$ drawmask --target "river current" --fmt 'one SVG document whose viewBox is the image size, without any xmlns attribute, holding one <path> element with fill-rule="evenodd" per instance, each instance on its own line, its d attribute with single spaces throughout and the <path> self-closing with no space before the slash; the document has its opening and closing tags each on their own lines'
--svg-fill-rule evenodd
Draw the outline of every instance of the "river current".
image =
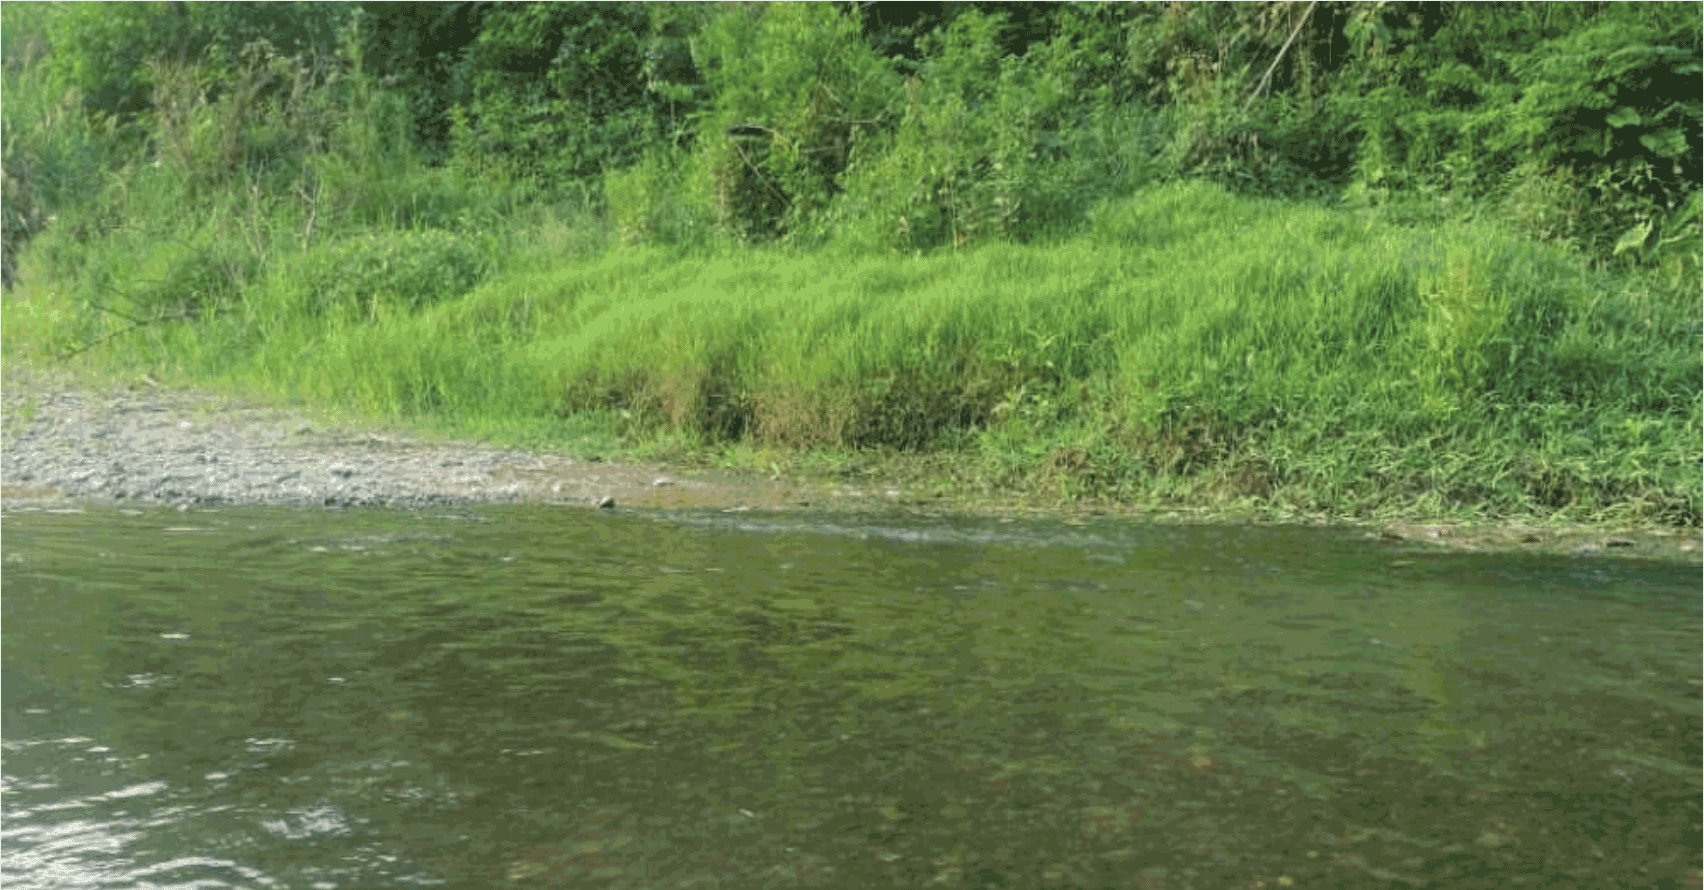
<svg viewBox="0 0 1704 890">
<path fill-rule="evenodd" d="M 9 890 L 109 888 L 865 888 L 1696 887 L 1700 862 L 1700 576 L 1696 566 L 1590 557 L 1462 553 L 1395 547 L 1340 530 L 790 513 L 601 511 L 525 505 L 413 511 L 258 508 L 9 510 L 3 518 L 3 766 L 0 880 Z"/>
</svg>

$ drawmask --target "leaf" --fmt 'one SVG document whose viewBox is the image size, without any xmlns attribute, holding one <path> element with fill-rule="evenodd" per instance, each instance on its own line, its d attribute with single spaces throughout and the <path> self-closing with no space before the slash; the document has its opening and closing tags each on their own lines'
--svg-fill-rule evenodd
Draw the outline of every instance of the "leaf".
<svg viewBox="0 0 1704 890">
<path fill-rule="evenodd" d="M 1609 114 L 1606 120 L 1613 127 L 1619 128 L 1638 124 L 1642 121 L 1639 113 L 1631 107 L 1624 106 Z"/>
<path fill-rule="evenodd" d="M 1640 141 L 1645 147 L 1661 157 L 1670 158 L 1678 158 L 1686 155 L 1687 147 L 1685 137 L 1678 128 L 1668 128 L 1639 136 Z"/>
<path fill-rule="evenodd" d="M 1650 233 L 1652 229 L 1652 223 L 1649 219 L 1628 229 L 1618 240 L 1611 255 L 1618 255 L 1624 251 L 1642 247 Z"/>
</svg>

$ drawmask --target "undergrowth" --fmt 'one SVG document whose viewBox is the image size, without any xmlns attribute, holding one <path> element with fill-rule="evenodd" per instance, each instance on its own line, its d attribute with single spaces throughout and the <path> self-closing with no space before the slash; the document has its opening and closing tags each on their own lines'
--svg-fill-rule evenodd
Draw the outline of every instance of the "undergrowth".
<svg viewBox="0 0 1704 890">
<path fill-rule="evenodd" d="M 154 8 L 11 4 L 6 14 L 4 362 L 276 395 L 343 412 L 519 443 L 701 463 L 910 474 L 939 491 L 1266 516 L 1431 517 L 1699 525 L 1701 470 L 1698 196 L 1639 166 L 1565 168 L 1527 158 L 1496 188 L 1379 172 L 1406 145 L 1414 171 L 1468 155 L 1470 143 L 1440 136 L 1430 161 L 1395 128 L 1329 157 L 1349 187 L 1329 177 L 1278 189 L 1300 167 L 1231 161 L 1261 144 L 1191 114 L 1229 100 L 1251 115 L 1264 83 L 1220 95 L 1227 81 L 1201 68 L 1178 69 L 1162 84 L 1126 71 L 1172 104 L 1145 110 L 1098 90 L 1093 106 L 1074 105 L 1078 64 L 1118 55 L 1085 14 L 1024 56 L 1003 50 L 1004 18 L 966 14 L 917 42 L 918 63 L 881 58 L 852 20 L 828 9 L 623 8 L 628 25 L 657 31 L 645 64 L 710 65 L 703 85 L 648 73 L 657 122 L 709 101 L 716 139 L 584 146 L 549 176 L 518 160 L 562 132 L 495 133 L 491 120 L 532 121 L 496 81 L 477 81 L 479 121 L 454 108 L 443 145 L 414 132 L 431 116 L 366 71 L 362 15 L 306 10 L 313 38 L 288 57 L 266 40 L 240 42 L 217 4 L 190 9 L 231 45 L 190 63 L 155 54 L 142 69 L 112 57 L 130 98 L 80 93 L 77 46 L 37 39 L 80 23 L 122 50 L 129 18 L 169 24 Z M 1615 111 L 1625 142 L 1638 124 L 1659 159 L 1690 152 L 1675 126 L 1693 112 L 1679 105 L 1662 112 Z M 1597 93 L 1591 65 L 1570 70 L 1576 89 L 1522 105 L 1526 130 L 1541 132 Z M 1652 44 L 1626 69 L 1693 76 L 1682 49 Z M 530 31 L 496 29 L 473 56 L 530 58 Z M 1384 58 L 1376 9 L 1345 25 L 1375 62 Z M 1393 122 L 1413 123 L 1393 73 L 1372 65 Z M 597 133 L 645 131 L 637 117 L 582 111 Z M 1621 38 L 1596 26 L 1569 40 L 1588 61 Z M 1614 203 L 1614 225 L 1591 227 L 1582 200 Z M 1490 106 L 1437 132 L 1466 133 L 1499 118 Z M 639 65 L 636 43 L 607 58 L 612 70 Z M 1290 131 L 1286 151 L 1317 154 L 1325 148 Z M 572 5 L 514 15 L 592 16 Z M 758 120 L 776 102 L 797 112 L 783 122 Z M 1134 10 L 1130 33 L 1161 24 Z M 1273 19 L 1260 40 L 1298 30 Z"/>
<path fill-rule="evenodd" d="M 1697 524 L 1699 516 L 1700 367 L 1696 302 L 1588 270 L 1567 255 L 1480 224 L 1410 230 L 1350 212 L 1239 197 L 1200 183 L 1163 185 L 1100 207 L 1080 236 L 914 257 L 738 248 L 597 250 L 572 263 L 546 263 L 524 245 L 565 223 L 478 237 L 431 230 L 353 236 L 270 263 L 192 239 L 157 262 L 186 320 L 139 327 L 82 356 L 83 362 L 147 368 L 178 380 L 215 379 L 381 417 L 541 444 L 622 438 L 632 450 L 693 461 L 773 461 L 776 454 L 838 454 L 916 466 L 910 455 L 937 455 L 933 485 L 959 493 L 1021 492 L 1057 501 L 1098 501 L 1159 508 L 1207 506 L 1268 516 L 1551 518 L 1562 521 Z M 8 354 L 18 355 L 14 332 L 48 344 L 125 329 L 155 291 L 137 287 L 122 311 L 28 319 L 38 300 L 7 303 Z"/>
</svg>

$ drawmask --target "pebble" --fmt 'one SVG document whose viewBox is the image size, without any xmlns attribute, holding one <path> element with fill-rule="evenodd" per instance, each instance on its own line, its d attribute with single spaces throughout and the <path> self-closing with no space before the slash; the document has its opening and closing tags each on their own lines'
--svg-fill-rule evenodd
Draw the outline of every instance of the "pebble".
<svg viewBox="0 0 1704 890">
<path fill-rule="evenodd" d="M 212 505 L 267 504 L 286 506 L 423 506 L 524 500 L 549 490 L 541 480 L 535 493 L 509 479 L 493 478 L 496 468 L 536 463 L 541 470 L 548 461 L 494 448 L 448 443 L 404 450 L 387 447 L 383 437 L 361 435 L 316 441 L 284 440 L 285 430 L 304 436 L 314 428 L 278 408 L 233 407 L 216 410 L 213 421 L 190 423 L 183 418 L 205 416 L 208 396 L 152 392 L 146 401 L 128 394 L 111 397 L 64 391 L 33 394 L 34 416 L 22 429 L 8 429 L 0 456 L 0 475 L 8 484 L 49 488 L 69 497 L 98 497 L 152 502 L 185 510 Z M 13 392 L 8 392 L 7 414 L 17 411 Z"/>
</svg>

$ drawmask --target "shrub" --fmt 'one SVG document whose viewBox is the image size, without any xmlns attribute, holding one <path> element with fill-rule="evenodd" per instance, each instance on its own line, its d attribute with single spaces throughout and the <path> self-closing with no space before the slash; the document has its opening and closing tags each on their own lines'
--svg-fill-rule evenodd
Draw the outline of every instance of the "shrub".
<svg viewBox="0 0 1704 890">
<path fill-rule="evenodd" d="M 887 126 L 890 104 L 899 91 L 895 73 L 863 42 L 858 21 L 842 9 L 826 4 L 778 4 L 766 7 L 734 7 L 721 11 L 705 28 L 694 51 L 711 99 L 695 145 L 702 193 L 695 198 L 708 207 L 722 232 L 748 242 L 820 233 L 820 218 L 842 187 L 840 181 L 855 148 L 868 132 Z"/>
<path fill-rule="evenodd" d="M 701 208 L 688 202 L 686 173 L 689 156 L 682 150 L 658 148 L 648 152 L 641 161 L 627 168 L 608 170 L 603 178 L 605 204 L 617 237 L 624 246 L 659 245 L 686 245 L 701 242 L 711 228 Z"/>
<path fill-rule="evenodd" d="M 453 152 L 465 162 L 494 162 L 523 177 L 535 177 L 551 187 L 632 164 L 657 140 L 652 103 L 641 76 L 650 19 L 642 4 L 615 3 L 496 5 L 481 22 L 478 34 L 455 65 L 451 92 L 459 108 L 452 131 Z"/>
<path fill-rule="evenodd" d="M 917 75 L 906 83 L 904 113 L 893 134 L 860 147 L 838 214 L 840 226 L 854 238 L 904 250 L 926 250 L 941 246 L 960 247 L 1006 234 L 1019 217 L 1035 147 L 1040 116 L 1057 102 L 1053 81 L 1036 77 L 1030 66 L 999 56 L 1000 17 L 968 12 L 923 43 L 928 56 Z"/>
<path fill-rule="evenodd" d="M 495 247 L 488 239 L 434 230 L 412 232 L 383 232 L 351 237 L 308 251 L 288 269 L 290 302 L 312 316 L 347 310 L 368 316 L 377 312 L 381 303 L 413 310 L 467 293 L 489 276 L 495 266 Z"/>
</svg>

